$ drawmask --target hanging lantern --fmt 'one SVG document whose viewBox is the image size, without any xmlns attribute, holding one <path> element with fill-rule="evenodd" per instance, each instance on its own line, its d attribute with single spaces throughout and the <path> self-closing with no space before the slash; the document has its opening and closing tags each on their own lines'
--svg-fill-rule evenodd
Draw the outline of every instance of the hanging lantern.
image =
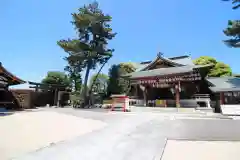
<svg viewBox="0 0 240 160">
<path fill-rule="evenodd" d="M 174 94 L 175 94 L 175 89 L 174 88 L 170 88 L 171 93 Z"/>
<path fill-rule="evenodd" d="M 199 86 L 196 86 L 197 92 L 199 92 Z"/>
</svg>

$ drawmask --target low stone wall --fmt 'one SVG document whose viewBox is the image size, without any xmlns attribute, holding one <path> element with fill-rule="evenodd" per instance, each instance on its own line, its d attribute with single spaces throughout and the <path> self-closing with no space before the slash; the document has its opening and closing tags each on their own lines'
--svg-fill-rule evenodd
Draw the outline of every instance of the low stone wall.
<svg viewBox="0 0 240 160">
<path fill-rule="evenodd" d="M 34 92 L 33 90 L 25 89 L 10 89 L 10 91 L 17 101 L 17 102 L 20 107 L 20 108 L 29 109 L 27 108 L 32 108 L 34 107 L 33 102 L 33 98 Z"/>
<path fill-rule="evenodd" d="M 54 92 L 43 92 L 41 91 L 37 92 L 33 90 L 29 89 L 10 89 L 9 100 L 10 101 L 14 102 L 15 106 L 16 107 L 12 107 L 16 109 L 20 108 L 27 109 L 36 107 L 45 106 L 48 104 L 53 107 L 54 103 Z M 59 105 L 61 106 L 68 105 L 67 103 L 69 99 L 69 93 L 67 92 L 59 92 Z M 56 105 L 58 104 L 54 104 Z"/>
</svg>

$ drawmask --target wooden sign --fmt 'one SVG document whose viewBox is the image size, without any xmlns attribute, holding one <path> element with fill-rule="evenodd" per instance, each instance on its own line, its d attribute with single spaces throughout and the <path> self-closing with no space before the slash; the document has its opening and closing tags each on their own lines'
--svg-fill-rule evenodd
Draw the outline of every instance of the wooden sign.
<svg viewBox="0 0 240 160">
<path fill-rule="evenodd" d="M 165 83 L 154 83 L 153 82 L 152 87 L 157 88 L 168 88 L 172 86 L 171 84 Z"/>
<path fill-rule="evenodd" d="M 158 77 L 154 77 L 143 79 L 138 80 L 137 84 L 153 84 L 151 85 L 158 84 L 165 84 L 179 82 L 179 81 L 181 82 L 194 81 L 201 80 L 201 76 L 200 73 L 192 73 L 190 74 L 174 76 Z"/>
</svg>

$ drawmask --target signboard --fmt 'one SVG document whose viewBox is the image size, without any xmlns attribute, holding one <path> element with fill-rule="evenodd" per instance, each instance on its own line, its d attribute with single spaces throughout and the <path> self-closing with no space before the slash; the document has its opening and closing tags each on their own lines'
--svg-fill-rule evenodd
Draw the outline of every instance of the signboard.
<svg viewBox="0 0 240 160">
<path fill-rule="evenodd" d="M 125 100 L 126 99 L 117 97 L 115 98 L 114 99 L 114 103 L 115 107 L 120 107 L 118 106 L 123 107 L 124 103 L 125 105 Z"/>
<path fill-rule="evenodd" d="M 188 81 L 192 81 L 201 80 L 201 76 L 200 73 L 192 73 L 190 74 L 181 75 L 175 76 L 170 76 L 170 75 L 166 77 L 155 77 L 138 80 L 138 83 L 141 84 L 161 84 L 159 83 L 164 84 L 173 83 L 181 81 L 181 82 Z"/>
<path fill-rule="evenodd" d="M 123 95 L 113 95 L 111 96 L 113 100 L 112 109 L 110 110 L 114 110 L 114 108 L 122 108 L 123 111 L 130 111 L 129 100 L 129 98 L 127 96 Z"/>
<path fill-rule="evenodd" d="M 221 106 L 222 114 L 227 115 L 239 115 L 240 117 L 240 105 L 221 105 L 220 108 Z"/>
<path fill-rule="evenodd" d="M 157 88 L 167 88 L 171 87 L 171 85 L 166 83 L 154 83 L 153 82 L 152 87 Z"/>
</svg>

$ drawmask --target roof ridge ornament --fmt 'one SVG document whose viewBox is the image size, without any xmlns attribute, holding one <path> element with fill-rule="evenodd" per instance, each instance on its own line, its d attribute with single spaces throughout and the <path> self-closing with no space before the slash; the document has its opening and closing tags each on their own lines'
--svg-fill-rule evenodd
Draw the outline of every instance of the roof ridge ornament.
<svg viewBox="0 0 240 160">
<path fill-rule="evenodd" d="M 191 57 L 191 52 L 186 52 L 186 55 L 190 57 Z"/>
<path fill-rule="evenodd" d="M 160 57 L 162 57 L 164 54 L 162 52 L 158 52 L 157 56 Z"/>
</svg>

